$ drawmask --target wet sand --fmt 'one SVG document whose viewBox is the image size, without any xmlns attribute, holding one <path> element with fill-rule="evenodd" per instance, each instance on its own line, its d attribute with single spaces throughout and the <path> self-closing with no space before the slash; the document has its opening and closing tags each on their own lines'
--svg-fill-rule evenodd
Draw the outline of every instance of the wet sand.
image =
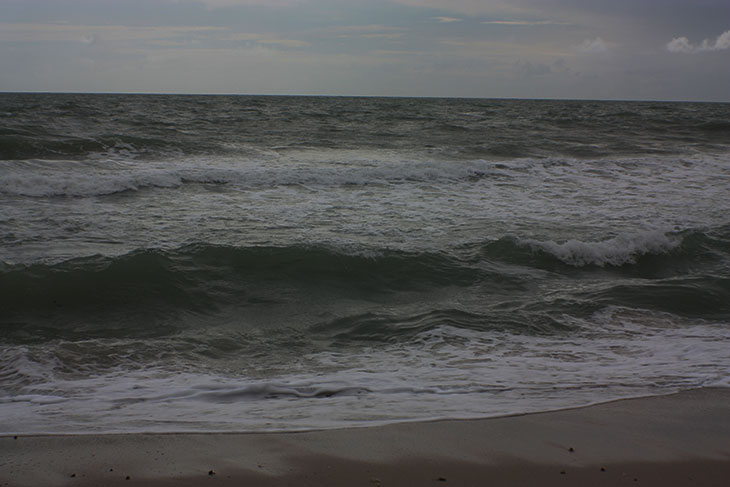
<svg viewBox="0 0 730 487">
<path fill-rule="evenodd" d="M 619 486 L 725 486 L 730 478 L 730 389 L 696 389 L 667 396 L 623 400 L 583 408 L 490 419 L 423 422 L 376 427 L 294 433 L 218 434 L 149 434 L 0 437 L 0 486 L 234 486 L 488 486 Z"/>
</svg>

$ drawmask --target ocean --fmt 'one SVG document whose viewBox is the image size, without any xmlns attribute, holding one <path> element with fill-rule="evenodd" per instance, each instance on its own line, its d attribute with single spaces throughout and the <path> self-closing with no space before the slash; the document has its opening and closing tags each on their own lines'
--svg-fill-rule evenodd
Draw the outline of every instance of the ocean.
<svg viewBox="0 0 730 487">
<path fill-rule="evenodd" d="M 419 420 L 486 417 L 573 407 L 621 398 L 663 394 L 697 387 L 730 387 L 730 105 L 692 103 L 264 96 L 0 94 L 0 434 L 140 432 L 274 431 L 350 427 Z"/>
</svg>

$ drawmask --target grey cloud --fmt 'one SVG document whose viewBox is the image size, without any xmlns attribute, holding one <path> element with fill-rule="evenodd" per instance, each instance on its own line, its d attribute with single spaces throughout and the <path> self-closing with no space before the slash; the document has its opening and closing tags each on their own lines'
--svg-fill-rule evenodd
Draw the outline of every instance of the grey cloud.
<svg viewBox="0 0 730 487">
<path fill-rule="evenodd" d="M 707 51 L 717 51 L 730 49 L 730 29 L 721 34 L 713 41 L 709 39 L 705 39 L 701 44 L 697 45 L 692 44 L 687 37 L 677 37 L 668 42 L 666 47 L 670 52 L 681 53 L 693 53 Z"/>
</svg>

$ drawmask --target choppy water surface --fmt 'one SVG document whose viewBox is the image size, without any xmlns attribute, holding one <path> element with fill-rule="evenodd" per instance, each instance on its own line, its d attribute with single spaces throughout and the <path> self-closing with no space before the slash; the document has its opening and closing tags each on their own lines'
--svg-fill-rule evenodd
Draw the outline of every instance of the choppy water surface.
<svg viewBox="0 0 730 487">
<path fill-rule="evenodd" d="M 669 392 L 694 387 L 730 384 L 730 104 L 363 98 L 0 94 L 0 433 L 147 431 L 239 431 L 320 428 L 449 417 L 478 417 L 579 405 L 622 397 Z"/>
</svg>

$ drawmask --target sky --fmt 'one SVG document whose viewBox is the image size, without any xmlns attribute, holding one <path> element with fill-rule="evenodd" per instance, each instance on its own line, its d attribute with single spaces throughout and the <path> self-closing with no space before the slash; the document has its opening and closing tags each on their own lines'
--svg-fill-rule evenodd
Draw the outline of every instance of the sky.
<svg viewBox="0 0 730 487">
<path fill-rule="evenodd" d="M 133 0 L 0 0 L 0 91 L 196 93 L 354 95 L 389 96 L 730 101 L 730 0 Z"/>
</svg>

